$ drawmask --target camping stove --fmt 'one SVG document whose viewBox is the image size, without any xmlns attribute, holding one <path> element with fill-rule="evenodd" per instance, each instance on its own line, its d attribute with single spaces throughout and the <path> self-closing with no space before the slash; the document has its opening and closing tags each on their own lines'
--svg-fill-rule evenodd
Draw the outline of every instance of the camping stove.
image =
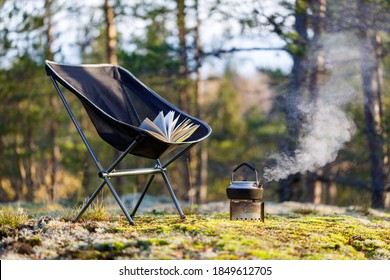
<svg viewBox="0 0 390 280">
<path fill-rule="evenodd" d="M 264 204 L 261 200 L 263 197 L 263 189 L 261 184 L 259 183 L 257 171 L 252 167 L 246 163 L 243 163 L 236 167 L 232 173 L 230 185 L 226 190 L 227 195 L 230 200 L 230 220 L 258 220 L 264 222 Z M 234 176 L 236 171 L 244 165 L 255 173 L 255 181 L 251 181 L 246 179 L 242 180 L 234 180 Z"/>
</svg>

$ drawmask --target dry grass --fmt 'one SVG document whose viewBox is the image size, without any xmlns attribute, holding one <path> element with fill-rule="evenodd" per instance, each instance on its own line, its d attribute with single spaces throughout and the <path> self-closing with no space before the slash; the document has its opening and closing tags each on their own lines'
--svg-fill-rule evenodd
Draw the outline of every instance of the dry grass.
<svg viewBox="0 0 390 280">
<path fill-rule="evenodd" d="M 112 213 L 108 211 L 103 201 L 101 200 L 97 200 L 91 203 L 91 204 L 79 219 L 79 222 L 94 221 L 106 221 L 114 219 L 114 217 Z M 78 214 L 81 210 L 86 201 L 83 201 L 85 202 L 81 205 L 75 208 L 70 209 L 63 212 L 62 216 L 65 221 L 72 221 Z"/>
<path fill-rule="evenodd" d="M 0 210 L 0 226 L 8 226 L 12 228 L 15 228 L 24 223 L 27 221 L 28 217 L 24 210 L 22 208 L 18 208 L 16 209 L 12 207 L 7 206 L 5 207 L 1 207 Z"/>
</svg>

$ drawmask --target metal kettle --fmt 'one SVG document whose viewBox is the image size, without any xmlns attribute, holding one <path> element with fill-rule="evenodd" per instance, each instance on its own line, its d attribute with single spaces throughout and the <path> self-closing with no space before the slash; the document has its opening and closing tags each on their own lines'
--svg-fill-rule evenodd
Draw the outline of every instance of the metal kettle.
<svg viewBox="0 0 390 280">
<path fill-rule="evenodd" d="M 242 163 L 234 169 L 232 173 L 231 178 L 230 184 L 226 190 L 227 198 L 235 200 L 258 200 L 262 199 L 263 195 L 263 189 L 258 179 L 258 173 L 253 167 L 246 163 Z M 243 166 L 245 166 L 252 170 L 255 174 L 255 181 L 246 180 L 238 181 L 234 180 L 234 176 L 235 172 Z"/>
</svg>

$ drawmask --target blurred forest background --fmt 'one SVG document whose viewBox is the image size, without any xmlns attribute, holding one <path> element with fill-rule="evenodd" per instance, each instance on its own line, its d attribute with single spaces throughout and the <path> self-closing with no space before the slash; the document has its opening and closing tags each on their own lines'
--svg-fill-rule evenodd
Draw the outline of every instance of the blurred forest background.
<svg viewBox="0 0 390 280">
<path fill-rule="evenodd" d="M 281 1 L 237 0 L 138 0 L 134 1 L 114 0 L 77 1 L 71 0 L 0 0 L 0 202 L 24 201 L 42 203 L 73 203 L 92 193 L 98 183 L 96 169 L 43 68 L 46 59 L 68 63 L 109 63 L 118 64 L 128 69 L 159 94 L 173 104 L 210 124 L 213 130 L 212 135 L 174 165 L 169 174 L 172 184 L 180 199 L 194 203 L 201 203 L 226 199 L 225 190 L 228 186 L 232 170 L 243 161 L 253 165 L 261 175 L 271 156 L 278 151 L 293 152 L 303 131 L 297 107 L 304 99 L 321 107 L 320 96 L 321 87 L 333 75 L 326 65 L 333 57 L 346 57 L 357 48 L 360 52 L 347 74 L 334 82 L 349 83 L 355 97 L 343 107 L 357 127 L 350 141 L 341 148 L 335 160 L 304 173 L 291 174 L 285 179 L 265 184 L 265 201 L 296 201 L 342 205 L 363 204 L 378 208 L 390 207 L 389 159 L 390 130 L 390 5 L 388 0 L 297 0 Z M 81 125 L 103 166 L 107 166 L 117 153 L 100 140 L 78 101 L 69 95 Z M 122 195 L 139 191 L 145 178 L 141 177 L 117 180 L 118 190 Z M 147 163 L 145 159 L 128 159 L 128 165 L 142 166 Z M 152 194 L 161 195 L 161 188 L 151 186 Z M 276 63 L 262 64 L 261 59 Z"/>
</svg>

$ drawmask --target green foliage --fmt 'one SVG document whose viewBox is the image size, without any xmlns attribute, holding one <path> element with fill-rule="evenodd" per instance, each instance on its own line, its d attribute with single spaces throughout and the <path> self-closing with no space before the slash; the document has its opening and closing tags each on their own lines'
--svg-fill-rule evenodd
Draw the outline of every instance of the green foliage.
<svg viewBox="0 0 390 280">
<path fill-rule="evenodd" d="M 179 62 L 175 48 L 168 41 L 169 32 L 166 26 L 167 17 L 164 14 L 169 12 L 158 8 L 154 9 L 150 6 L 147 10 L 147 16 L 150 20 L 146 27 L 146 32 L 144 36 L 135 37 L 132 42 L 135 46 L 135 51 L 129 52 L 121 49 L 118 53 L 118 59 L 121 65 L 128 69 L 132 72 L 151 88 L 165 98 L 175 104 L 178 104 L 178 99 L 177 86 L 185 82 L 189 82 L 178 78 L 179 66 Z"/>
<path fill-rule="evenodd" d="M 59 110 L 59 101 L 56 96 L 49 79 L 46 79 L 43 64 L 37 62 L 26 54 L 15 60 L 10 69 L 1 71 L 0 80 L 3 85 L 0 95 L 2 102 L 0 106 L 0 119 L 1 143 L 0 155 L 2 159 L 0 166 L 1 177 L 10 179 L 12 187 L 15 191 L 14 199 L 32 201 L 37 198 L 39 191 L 47 188 L 50 182 L 47 178 L 50 171 L 48 164 L 53 152 L 53 144 L 67 152 L 67 147 L 75 144 L 73 134 L 69 134 L 68 128 L 65 124 L 69 123 L 65 111 Z M 57 158 L 67 169 L 81 170 L 83 159 L 79 149 L 74 149 L 64 157 Z M 46 200 L 41 195 L 40 200 Z M 59 172 L 57 178 L 62 176 Z"/>
<path fill-rule="evenodd" d="M 222 78 L 220 88 L 217 95 L 206 109 L 206 114 L 213 131 L 208 143 L 209 163 L 209 194 L 209 200 L 216 200 L 227 199 L 225 190 L 229 184 L 230 177 L 232 170 L 242 162 L 248 162 L 261 172 L 260 169 L 272 152 L 276 151 L 279 139 L 285 134 L 285 123 L 283 114 L 275 103 L 269 114 L 261 112 L 259 108 L 260 104 L 254 104 L 243 113 L 240 104 L 240 93 L 239 89 L 233 85 L 234 73 L 228 73 Z M 281 91 L 286 83 L 286 76 L 279 73 L 268 72 L 271 75 L 275 75 L 278 86 Z"/>
</svg>

